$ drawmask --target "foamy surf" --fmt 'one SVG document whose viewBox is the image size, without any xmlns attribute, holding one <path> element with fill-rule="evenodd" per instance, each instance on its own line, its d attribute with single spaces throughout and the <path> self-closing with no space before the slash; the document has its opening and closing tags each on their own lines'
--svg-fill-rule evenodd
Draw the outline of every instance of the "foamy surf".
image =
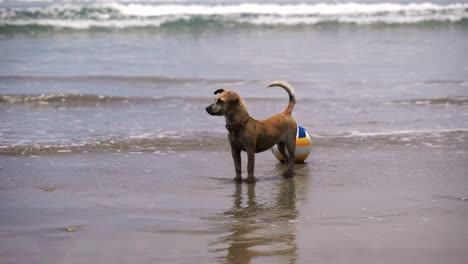
<svg viewBox="0 0 468 264">
<path fill-rule="evenodd" d="M 427 130 L 400 130 L 394 131 L 372 132 L 366 132 L 354 131 L 350 132 L 343 136 L 344 137 L 369 137 L 388 136 L 392 136 L 407 135 L 411 136 L 424 135 L 435 135 L 435 136 L 444 134 L 453 133 L 464 133 L 468 132 L 468 128 L 457 128 L 453 129 L 449 129 Z"/>
<path fill-rule="evenodd" d="M 468 103 L 468 97 L 443 97 L 439 98 L 426 98 L 428 99 L 421 98 L 406 100 L 397 100 L 393 102 L 393 104 L 406 105 L 428 106 L 448 106 L 452 105 L 459 106 L 467 105 Z"/>
<path fill-rule="evenodd" d="M 10 26 L 19 27 L 41 27 L 64 28 L 83 30 L 94 28 L 122 29 L 129 28 L 157 28 L 179 25 L 193 27 L 205 27 L 209 25 L 254 25 L 289 26 L 312 25 L 327 23 L 367 25 L 372 24 L 417 24 L 426 22 L 457 23 L 468 19 L 468 3 L 460 3 L 444 5 L 429 3 L 416 3 L 406 4 L 386 3 L 364 4 L 359 3 L 313 4 L 266 4 L 252 3 L 230 4 L 166 4 L 161 2 L 135 3 L 109 2 L 100 3 L 92 2 L 71 2 L 64 5 L 47 4 L 43 7 L 26 7 L 0 8 L 0 30 L 7 30 Z"/>
<path fill-rule="evenodd" d="M 385 3 L 371 4 L 349 3 L 328 4 L 324 3 L 320 4 L 254 4 L 246 3 L 235 5 L 164 5 L 156 6 L 140 4 L 133 4 L 125 5 L 117 3 L 113 3 L 108 5 L 119 12 L 124 15 L 146 17 L 144 16 L 151 16 L 201 15 L 202 16 L 225 15 L 274 15 L 285 16 L 322 15 L 372 15 L 390 13 L 400 13 L 408 15 L 419 15 L 430 12 L 444 12 L 463 13 L 468 6 L 466 3 L 443 5 L 439 5 L 430 3 L 412 4 L 403 4 Z"/>
<path fill-rule="evenodd" d="M 468 133 L 468 128 L 455 128 L 453 129 L 439 129 L 431 130 L 427 129 L 417 130 L 404 130 L 382 131 L 374 131 L 370 132 L 362 131 L 350 131 L 341 133 L 333 134 L 310 133 L 313 138 L 327 139 L 350 138 L 365 138 L 384 137 L 407 136 L 413 137 L 422 136 L 431 136 L 435 137 L 440 136 L 445 134 L 460 133 Z"/>
<path fill-rule="evenodd" d="M 77 104 L 82 103 L 90 103 L 123 102 L 128 102 L 130 98 L 123 96 L 106 96 L 102 95 L 82 94 L 66 94 L 61 93 L 57 94 L 51 94 L 29 95 L 0 95 L 0 103 L 7 104 L 32 104 L 39 103 L 37 104 L 53 103 L 75 103 Z"/>
<path fill-rule="evenodd" d="M 54 144 L 51 140 L 42 142 L 38 141 L 19 141 L 15 142 L 6 140 L 0 143 L 0 153 L 14 155 L 29 155 L 43 153 L 61 153 L 101 151 L 110 152 L 155 152 L 162 153 L 166 152 L 200 150 L 223 150 L 228 151 L 229 147 L 224 130 L 215 130 L 213 131 L 163 131 L 156 133 L 143 133 L 143 134 L 118 137 L 104 137 L 83 139 L 79 142 L 58 142 Z M 352 131 L 334 134 L 311 133 L 312 143 L 313 148 L 342 147 L 366 147 L 390 145 L 398 145 L 432 147 L 460 147 L 460 142 L 468 142 L 468 128 L 458 128 L 454 129 L 426 130 L 411 130 L 370 132 Z"/>
</svg>

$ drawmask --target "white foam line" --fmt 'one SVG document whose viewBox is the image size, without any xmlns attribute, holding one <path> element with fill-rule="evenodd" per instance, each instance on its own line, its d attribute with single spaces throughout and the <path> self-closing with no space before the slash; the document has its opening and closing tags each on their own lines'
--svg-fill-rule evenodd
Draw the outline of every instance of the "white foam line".
<svg viewBox="0 0 468 264">
<path fill-rule="evenodd" d="M 367 137 L 378 136 L 397 135 L 418 134 L 428 134 L 441 133 L 462 132 L 468 132 L 468 128 L 458 128 L 456 129 L 452 129 L 430 130 L 403 130 L 399 131 L 379 132 L 364 132 L 354 131 L 350 133 L 352 134 L 346 137 Z"/>
<path fill-rule="evenodd" d="M 368 216 L 367 218 L 372 220 L 383 221 L 384 219 L 377 217 L 372 216 Z"/>
<path fill-rule="evenodd" d="M 21 26 L 34 25 L 50 26 L 60 28 L 87 29 L 94 27 L 118 28 L 141 27 L 153 26 L 158 27 L 162 24 L 170 21 L 170 19 L 148 20 L 135 19 L 133 20 L 110 20 L 106 21 L 86 20 L 65 20 L 45 19 L 43 20 L 24 20 L 12 21 L 4 22 L 0 21 L 0 25 L 4 24 Z"/>
<path fill-rule="evenodd" d="M 404 130 L 396 131 L 374 132 L 368 132 L 352 131 L 347 135 L 329 135 L 331 136 L 326 135 L 322 135 L 310 133 L 312 137 L 321 138 L 341 138 L 364 137 L 387 136 L 397 135 L 422 134 L 436 134 L 441 133 L 464 132 L 468 132 L 468 128 L 458 128 L 454 129 L 450 129 L 432 130 Z"/>
<path fill-rule="evenodd" d="M 428 16 L 435 12 L 450 12 L 450 14 L 461 14 L 466 13 L 465 9 L 468 8 L 468 3 L 458 3 L 445 5 L 441 5 L 430 3 L 416 3 L 406 4 L 384 3 L 372 4 L 350 3 L 326 4 L 327 3 L 315 4 L 268 4 L 246 3 L 231 5 L 223 5 L 219 4 L 211 5 L 190 4 L 192 5 L 176 4 L 153 4 L 110 2 L 99 3 L 65 2 L 68 4 L 58 4 L 46 6 L 45 8 L 13 8 L 6 10 L 0 9 L 2 13 L 1 19 L 6 15 L 24 11 L 35 12 L 52 15 L 69 11 L 79 11 L 83 8 L 102 9 L 109 9 L 117 10 L 123 15 L 143 17 L 189 15 L 203 16 L 245 15 L 243 14 L 260 15 L 301 16 L 313 15 L 318 16 L 364 15 L 374 15 L 378 16 L 390 13 L 406 16 Z"/>
<path fill-rule="evenodd" d="M 131 4 L 127 5 L 118 3 L 113 3 L 108 5 L 125 15 L 140 16 L 197 15 L 234 15 L 245 14 L 268 15 L 280 15 L 284 16 L 299 15 L 338 15 L 361 14 L 378 14 L 383 12 L 398 13 L 403 12 L 409 15 L 422 14 L 435 11 L 456 11 L 463 12 L 468 7 L 468 3 L 463 3 L 444 5 L 440 5 L 429 3 L 396 4 L 392 3 L 366 4 L 353 3 L 333 4 L 277 4 L 264 4 L 244 3 L 236 5 L 159 5 Z"/>
<path fill-rule="evenodd" d="M 443 5 L 428 3 L 397 4 L 393 3 L 365 4 L 353 3 L 323 4 L 263 4 L 245 3 L 234 5 L 199 5 L 136 3 L 108 2 L 100 3 L 72 2 L 63 5 L 53 4 L 45 7 L 0 9 L 0 25 L 16 25 L 20 26 L 37 25 L 79 29 L 88 29 L 92 27 L 123 28 L 152 26 L 159 27 L 168 22 L 189 19 L 194 16 L 207 16 L 233 22 L 248 23 L 256 25 L 311 25 L 323 22 L 331 22 L 365 24 L 379 23 L 398 24 L 412 24 L 427 21 L 445 21 L 456 22 L 468 18 L 468 3 L 462 3 Z M 24 12 L 41 14 L 40 18 L 24 18 Z M 87 9 L 85 18 L 82 13 L 83 7 Z"/>
</svg>

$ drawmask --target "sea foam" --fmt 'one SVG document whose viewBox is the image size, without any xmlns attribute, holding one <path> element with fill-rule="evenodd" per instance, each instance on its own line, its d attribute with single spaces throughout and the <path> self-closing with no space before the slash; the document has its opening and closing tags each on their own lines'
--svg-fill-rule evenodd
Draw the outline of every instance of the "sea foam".
<svg viewBox="0 0 468 264">
<path fill-rule="evenodd" d="M 468 19 L 468 3 L 460 3 L 444 5 L 429 3 L 417 3 L 407 4 L 385 3 L 363 4 L 359 3 L 313 4 L 266 4 L 252 3 L 230 4 L 168 4 L 160 2 L 131 3 L 119 2 L 71 2 L 65 5 L 49 4 L 39 7 L 24 7 L 0 8 L 0 26 L 45 26 L 57 28 L 87 29 L 92 28 L 117 28 L 160 27 L 172 23 L 182 22 L 186 26 L 197 26 L 211 24 L 222 24 L 281 25 L 285 26 L 306 25 L 313 25 L 321 23 L 356 24 L 414 24 L 426 22 L 441 22 L 454 23 Z"/>
</svg>

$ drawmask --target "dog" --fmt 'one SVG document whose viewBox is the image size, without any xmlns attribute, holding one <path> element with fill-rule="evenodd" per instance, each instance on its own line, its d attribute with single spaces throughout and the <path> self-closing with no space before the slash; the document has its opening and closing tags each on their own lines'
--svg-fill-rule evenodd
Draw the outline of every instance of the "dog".
<svg viewBox="0 0 468 264">
<path fill-rule="evenodd" d="M 270 83 L 267 87 L 273 87 L 275 86 L 283 88 L 289 95 L 289 103 L 285 110 L 281 113 L 272 116 L 265 120 L 259 121 L 251 117 L 248 113 L 246 105 L 239 95 L 236 92 L 219 89 L 214 92 L 216 96 L 215 102 L 205 108 L 208 114 L 215 116 L 224 116 L 226 121 L 226 129 L 229 131 L 228 138 L 231 148 L 231 152 L 234 163 L 236 175 L 234 179 L 237 183 L 242 181 L 241 162 L 241 151 L 247 151 L 248 163 L 247 168 L 248 176 L 246 180 L 249 183 L 254 183 L 256 179 L 254 175 L 255 158 L 255 154 L 269 149 L 277 144 L 280 152 L 283 156 L 287 165 L 287 169 L 284 173 L 285 178 L 294 176 L 293 166 L 295 162 L 295 156 L 297 125 L 291 114 L 296 102 L 295 92 L 292 86 L 285 82 L 279 81 Z"/>
</svg>

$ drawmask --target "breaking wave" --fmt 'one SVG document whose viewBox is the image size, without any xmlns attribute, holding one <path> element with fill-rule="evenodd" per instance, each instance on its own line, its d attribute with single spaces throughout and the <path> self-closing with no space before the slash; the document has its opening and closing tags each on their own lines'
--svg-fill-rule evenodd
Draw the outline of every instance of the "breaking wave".
<svg viewBox="0 0 468 264">
<path fill-rule="evenodd" d="M 161 151 L 165 152 L 175 150 L 188 150 L 200 148 L 216 149 L 226 144 L 225 138 L 207 135 L 207 133 L 198 133 L 191 135 L 182 136 L 177 134 L 169 133 L 158 135 L 147 135 L 125 138 L 114 138 L 95 140 L 90 140 L 86 142 L 63 144 L 37 143 L 15 144 L 0 146 L 0 153 L 18 155 L 23 155 L 45 153 L 64 153 L 77 152 L 100 151 L 123 152 L 139 151 L 140 152 L 156 152 Z"/>
<path fill-rule="evenodd" d="M 69 153 L 98 151 L 117 152 L 152 152 L 157 154 L 161 154 L 179 151 L 204 150 L 229 150 L 229 145 L 227 141 L 225 132 L 217 131 L 192 131 L 190 132 L 173 132 L 161 133 L 157 135 L 151 134 L 146 134 L 139 136 L 133 136 L 125 138 L 104 138 L 76 143 L 62 144 L 42 143 L 38 142 L 34 143 L 20 143 L 16 144 L 0 145 L 0 153 L 12 155 L 28 155 L 46 153 Z M 366 132 L 352 131 L 335 135 L 317 134 L 311 133 L 312 143 L 312 148 L 321 147 L 338 147 L 342 148 L 363 146 L 370 147 L 389 145 L 422 146 L 428 147 L 455 146 L 464 148 L 468 147 L 468 128 L 460 128 L 458 129 L 430 130 L 418 130 L 375 132 Z"/>
<path fill-rule="evenodd" d="M 0 95 L 0 104 L 17 104 L 40 105 L 83 105 L 88 104 L 111 103 L 127 103 L 131 101 L 128 97 L 118 96 L 104 96 L 88 94 L 42 94 L 40 95 Z M 146 100 L 143 98 L 138 98 L 138 100 Z"/>
<path fill-rule="evenodd" d="M 385 3 L 364 4 L 358 3 L 338 3 L 330 4 L 326 3 L 308 4 L 269 4 L 251 3 L 229 4 L 197 4 L 179 3 L 171 4 L 159 2 L 138 2 L 134 3 L 118 2 L 72 2 L 60 5 L 51 3 L 40 5 L 36 7 L 0 6 L 0 31 L 33 30 L 46 28 L 84 30 L 93 29 L 124 29 L 131 28 L 194 27 L 245 25 L 258 26 L 304 26 L 330 23 L 335 24 L 355 24 L 359 25 L 382 24 L 399 25 L 429 23 L 464 23 L 468 21 L 468 3 L 449 4 L 445 5 L 430 3 L 413 3 L 407 4 Z"/>
<path fill-rule="evenodd" d="M 205 104 L 209 101 L 207 97 L 179 96 L 146 97 L 132 96 L 124 96 L 102 95 L 77 93 L 51 93 L 47 94 L 14 94 L 0 95 L 0 107 L 28 106 L 37 107 L 87 107 L 111 105 L 121 105 L 154 104 L 172 102 L 186 102 L 192 104 Z M 384 105 L 411 106 L 446 106 L 463 107 L 468 105 L 468 97 L 442 97 L 440 98 L 423 98 L 399 100 L 388 102 L 383 102 Z M 262 102 L 266 100 L 273 101 L 283 102 L 285 98 L 267 97 L 263 96 L 261 97 L 242 97 L 250 102 L 254 102 L 258 101 Z M 316 103 L 322 101 L 317 98 L 300 98 L 301 103 Z"/>
<path fill-rule="evenodd" d="M 20 106 L 37 107 L 87 107 L 111 105 L 125 105 L 148 104 L 179 102 L 184 102 L 201 105 L 212 101 L 205 97 L 168 96 L 158 97 L 146 97 L 124 96 L 94 95 L 96 94 L 77 94 L 54 93 L 50 94 L 26 95 L 0 95 L 0 108 Z M 243 97 L 247 100 L 251 101 L 263 101 L 267 98 L 254 97 Z M 268 98 L 271 101 L 279 101 L 284 102 L 284 98 Z M 305 102 L 316 101 L 313 99 L 301 99 Z"/>
</svg>

